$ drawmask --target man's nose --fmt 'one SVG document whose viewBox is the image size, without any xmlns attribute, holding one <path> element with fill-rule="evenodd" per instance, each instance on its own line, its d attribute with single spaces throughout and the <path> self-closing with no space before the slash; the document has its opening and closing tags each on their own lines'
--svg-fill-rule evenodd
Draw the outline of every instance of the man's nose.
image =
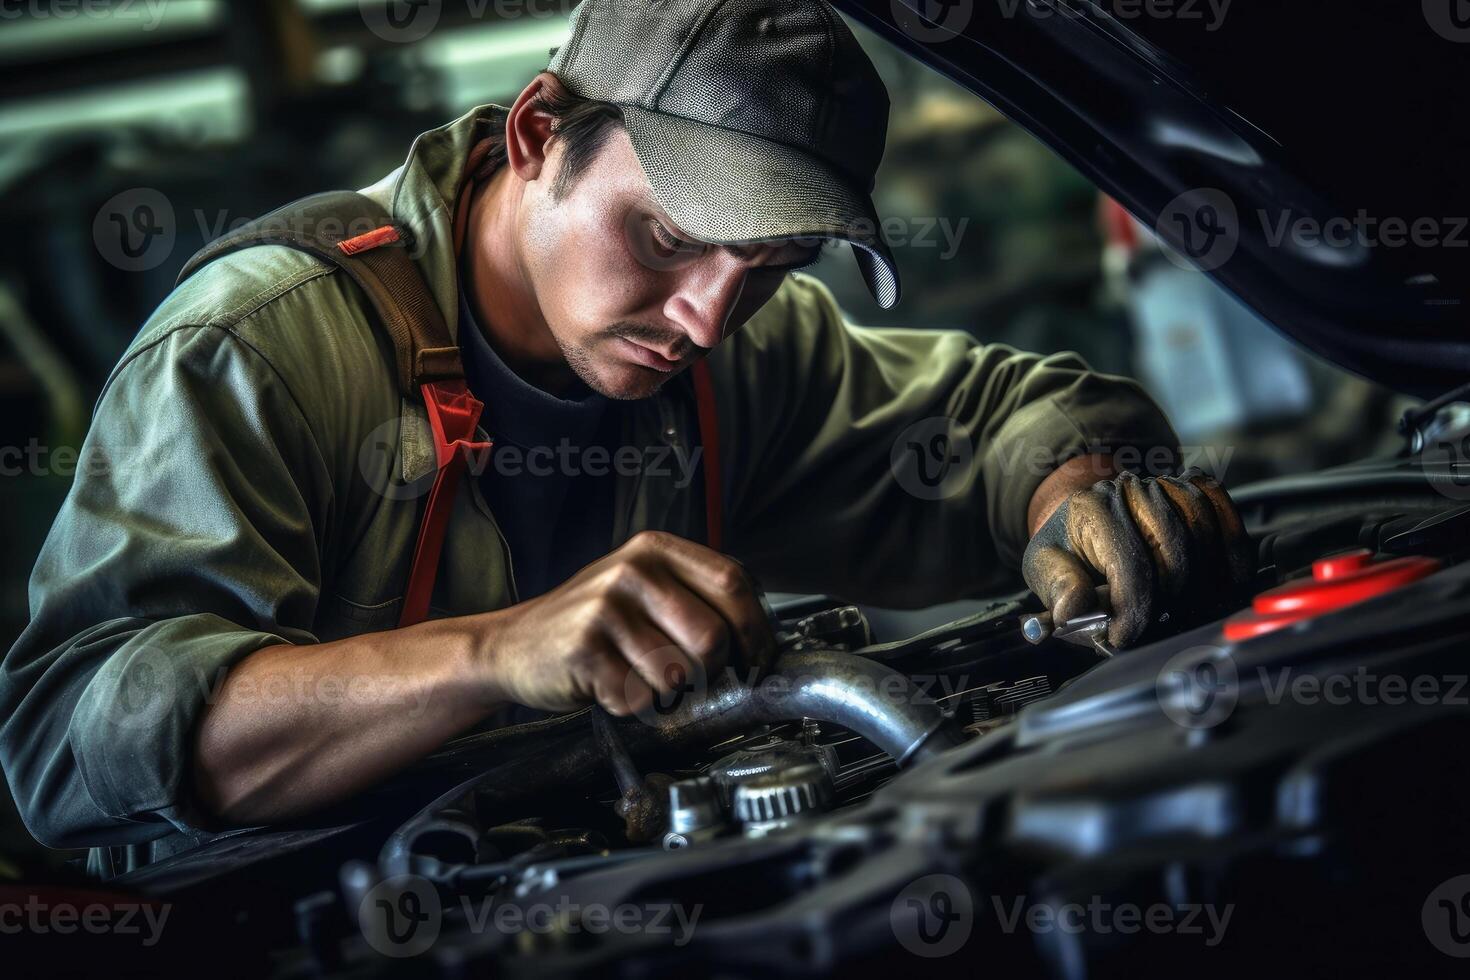
<svg viewBox="0 0 1470 980">
<path fill-rule="evenodd" d="M 717 346 L 725 336 L 728 323 L 739 302 L 746 281 L 747 269 L 744 263 L 732 256 L 728 260 L 697 271 L 692 269 L 666 303 L 664 313 L 669 320 L 683 330 L 694 344 L 707 349 Z"/>
</svg>

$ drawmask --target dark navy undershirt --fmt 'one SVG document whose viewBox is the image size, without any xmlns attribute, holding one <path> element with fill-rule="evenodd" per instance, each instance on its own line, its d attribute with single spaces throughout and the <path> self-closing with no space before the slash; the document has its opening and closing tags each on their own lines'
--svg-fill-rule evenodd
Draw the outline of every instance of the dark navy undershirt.
<svg viewBox="0 0 1470 980">
<path fill-rule="evenodd" d="M 495 442 L 490 463 L 479 478 L 481 490 L 510 549 L 518 599 L 527 600 L 552 589 L 612 548 L 614 479 L 610 462 L 620 435 L 621 413 L 616 403 L 578 382 L 561 398 L 528 383 L 505 364 L 487 340 L 461 288 L 459 340 L 469 389 L 484 404 L 481 425 Z M 600 445 L 606 454 L 588 459 L 586 450 Z"/>
</svg>

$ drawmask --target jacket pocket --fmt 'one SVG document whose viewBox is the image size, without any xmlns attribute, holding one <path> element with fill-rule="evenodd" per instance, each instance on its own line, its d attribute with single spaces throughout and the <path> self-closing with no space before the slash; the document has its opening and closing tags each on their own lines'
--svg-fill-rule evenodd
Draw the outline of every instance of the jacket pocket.
<svg viewBox="0 0 1470 980">
<path fill-rule="evenodd" d="M 321 640 L 335 639 L 393 628 L 398 622 L 404 598 L 400 596 L 371 605 L 360 603 L 335 593 L 324 606 L 318 623 L 317 634 Z"/>
</svg>

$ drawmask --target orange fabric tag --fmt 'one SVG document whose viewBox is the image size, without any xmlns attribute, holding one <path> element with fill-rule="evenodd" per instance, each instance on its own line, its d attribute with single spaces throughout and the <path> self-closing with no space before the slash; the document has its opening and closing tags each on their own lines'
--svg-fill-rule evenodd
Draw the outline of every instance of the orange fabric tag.
<svg viewBox="0 0 1470 980">
<path fill-rule="evenodd" d="M 400 238 L 397 228 L 391 225 L 386 225 L 338 243 L 339 250 L 347 255 L 354 255 L 387 244 L 398 242 Z"/>
</svg>

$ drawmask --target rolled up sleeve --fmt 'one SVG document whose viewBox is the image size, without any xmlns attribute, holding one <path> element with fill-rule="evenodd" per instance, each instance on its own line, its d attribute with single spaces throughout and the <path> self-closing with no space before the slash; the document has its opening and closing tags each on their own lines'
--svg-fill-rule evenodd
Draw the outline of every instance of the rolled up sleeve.
<svg viewBox="0 0 1470 980">
<path fill-rule="evenodd" d="M 882 605 L 916 606 L 976 595 L 1012 584 L 1027 540 L 1026 514 L 1031 497 L 1048 474 L 1072 456 L 1132 447 L 1142 452 L 1175 452 L 1178 440 L 1162 412 L 1135 382 L 1092 372 L 1076 354 L 1036 355 L 978 342 L 961 331 L 863 328 L 845 324 L 829 293 L 816 281 L 800 277 L 787 284 L 738 336 L 710 357 L 721 414 L 722 464 L 726 477 L 728 549 L 757 573 L 767 588 L 833 594 Z M 915 483 L 908 451 L 945 455 L 955 468 L 936 487 Z"/>
<path fill-rule="evenodd" d="M 0 665 L 0 760 L 25 822 L 39 841 L 57 847 L 133 844 L 198 827 L 188 799 L 193 729 L 230 666 L 263 645 L 315 642 L 310 631 L 319 594 L 322 535 L 331 500 L 328 471 L 304 416 L 268 362 L 235 333 L 220 327 L 183 326 L 133 350 L 115 372 L 98 404 L 74 483 L 43 547 L 30 582 L 30 623 Z"/>
</svg>

